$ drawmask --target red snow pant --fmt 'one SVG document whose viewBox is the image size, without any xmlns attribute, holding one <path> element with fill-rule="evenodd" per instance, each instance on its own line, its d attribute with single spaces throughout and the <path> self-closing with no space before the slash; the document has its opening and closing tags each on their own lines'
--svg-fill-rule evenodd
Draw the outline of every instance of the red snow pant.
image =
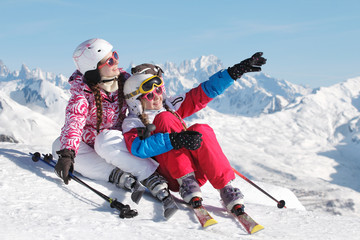
<svg viewBox="0 0 360 240">
<path fill-rule="evenodd" d="M 188 130 L 199 131 L 202 135 L 202 140 L 201 147 L 198 149 L 193 151 L 182 148 L 178 150 L 173 150 L 159 155 L 154 158 L 159 162 L 158 172 L 168 180 L 169 189 L 173 191 L 179 191 L 179 185 L 176 179 L 181 177 L 189 173 L 194 172 L 197 180 L 200 186 L 204 185 L 208 179 L 215 189 L 221 189 L 231 180 L 235 179 L 235 175 L 229 162 L 222 150 L 217 140 L 213 130 L 208 124 L 196 124 L 188 128 Z M 180 120 L 170 112 L 166 111 L 157 115 L 152 123 L 157 127 L 154 133 L 176 132 L 180 132 L 184 130 Z"/>
</svg>

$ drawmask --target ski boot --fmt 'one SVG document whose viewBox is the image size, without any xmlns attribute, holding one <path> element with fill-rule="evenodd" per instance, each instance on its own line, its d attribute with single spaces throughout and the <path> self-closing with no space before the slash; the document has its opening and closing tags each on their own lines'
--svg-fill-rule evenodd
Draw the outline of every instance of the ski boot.
<svg viewBox="0 0 360 240">
<path fill-rule="evenodd" d="M 220 189 L 220 195 L 227 210 L 233 213 L 238 216 L 244 213 L 244 202 L 243 198 L 244 196 L 238 188 L 235 188 L 229 184 L 224 187 L 225 188 Z"/>
<path fill-rule="evenodd" d="M 163 206 L 163 214 L 166 219 L 169 219 L 178 209 L 178 207 L 173 197 L 170 193 L 168 189 L 168 185 L 167 182 L 164 177 L 159 174 L 156 172 L 149 177 L 142 181 L 141 183 L 150 190 L 151 194 L 160 201 L 162 202 Z"/>
<path fill-rule="evenodd" d="M 200 187 L 195 177 L 194 173 L 190 173 L 178 179 L 177 180 L 180 186 L 180 187 L 179 191 L 180 195 L 186 203 L 190 204 L 194 207 L 198 207 L 202 205 L 202 200 L 201 196 L 202 196 Z"/>
<path fill-rule="evenodd" d="M 131 197 L 132 201 L 138 204 L 145 190 L 145 189 L 137 180 L 131 173 L 125 172 L 118 168 L 114 168 L 109 177 L 109 182 L 114 183 L 117 187 L 132 191 L 131 192 Z"/>
<path fill-rule="evenodd" d="M 198 208 L 202 206 L 202 203 L 203 199 L 199 197 L 194 197 L 190 200 L 189 204 L 194 208 Z"/>
</svg>

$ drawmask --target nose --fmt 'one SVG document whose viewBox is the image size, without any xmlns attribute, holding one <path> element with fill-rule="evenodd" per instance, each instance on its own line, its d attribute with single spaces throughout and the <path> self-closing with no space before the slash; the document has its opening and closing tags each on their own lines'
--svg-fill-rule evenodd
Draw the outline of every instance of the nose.
<svg viewBox="0 0 360 240">
<path fill-rule="evenodd" d="M 162 94 L 159 95 L 155 93 L 154 96 L 154 100 L 156 101 L 160 99 L 162 95 Z"/>
<path fill-rule="evenodd" d="M 158 100 L 160 97 L 158 94 L 154 94 L 154 100 Z"/>
</svg>

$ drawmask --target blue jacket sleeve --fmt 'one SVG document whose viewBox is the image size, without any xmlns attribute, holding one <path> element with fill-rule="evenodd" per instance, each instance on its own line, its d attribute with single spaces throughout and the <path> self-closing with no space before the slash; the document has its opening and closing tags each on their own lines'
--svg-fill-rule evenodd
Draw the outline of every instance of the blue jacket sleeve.
<svg viewBox="0 0 360 240">
<path fill-rule="evenodd" d="M 227 70 L 221 70 L 210 77 L 208 81 L 203 82 L 201 85 L 203 90 L 206 94 L 208 97 L 213 98 L 223 93 L 227 88 L 233 84 L 234 80 L 229 75 Z"/>
<path fill-rule="evenodd" d="M 142 140 L 138 137 L 134 140 L 131 146 L 131 153 L 136 156 L 142 158 L 147 158 L 156 156 L 169 151 L 173 149 L 173 147 L 171 144 L 170 140 L 169 133 L 157 133 L 147 138 Z"/>
</svg>

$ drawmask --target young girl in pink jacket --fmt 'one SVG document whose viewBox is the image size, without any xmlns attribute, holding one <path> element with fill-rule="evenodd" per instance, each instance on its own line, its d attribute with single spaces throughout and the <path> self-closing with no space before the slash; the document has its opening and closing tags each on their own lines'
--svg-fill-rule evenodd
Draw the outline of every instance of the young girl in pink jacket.
<svg viewBox="0 0 360 240">
<path fill-rule="evenodd" d="M 81 43 L 74 51 L 73 58 L 77 69 L 69 79 L 71 96 L 66 109 L 65 123 L 61 131 L 61 136 L 53 143 L 53 155 L 58 159 L 55 170 L 67 185 L 70 179 L 69 173 L 75 170 L 85 176 L 92 179 L 109 181 L 122 188 L 132 190 L 132 200 L 137 203 L 140 199 L 145 189 L 143 185 L 150 189 L 151 193 L 165 204 L 166 198 L 169 194 L 166 180 L 156 172 L 159 163 L 150 158 L 138 158 L 129 153 L 125 144 L 121 126 L 127 110 L 127 106 L 123 94 L 123 86 L 130 74 L 119 68 L 118 63 L 119 56 L 111 44 L 102 39 L 94 38 Z M 170 217 L 173 211 L 169 211 L 165 217 Z"/>
</svg>

